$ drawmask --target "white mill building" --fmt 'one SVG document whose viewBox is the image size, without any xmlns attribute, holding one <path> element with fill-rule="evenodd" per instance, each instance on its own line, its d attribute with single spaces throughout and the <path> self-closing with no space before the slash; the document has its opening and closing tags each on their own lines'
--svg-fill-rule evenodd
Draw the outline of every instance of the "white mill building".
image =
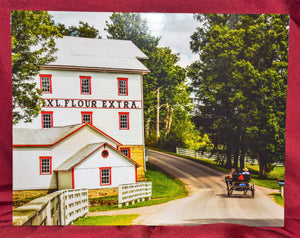
<svg viewBox="0 0 300 238">
<path fill-rule="evenodd" d="M 35 79 L 38 86 L 41 90 L 46 103 L 39 116 L 30 123 L 21 122 L 13 127 L 13 190 L 41 189 L 89 188 L 93 189 L 115 187 L 120 184 L 133 183 L 144 178 L 145 155 L 144 150 L 143 99 L 142 76 L 149 71 L 139 60 L 148 58 L 131 41 L 94 39 L 73 37 L 65 37 L 56 41 L 57 53 L 57 60 L 50 64 L 42 66 L 40 73 Z"/>
</svg>

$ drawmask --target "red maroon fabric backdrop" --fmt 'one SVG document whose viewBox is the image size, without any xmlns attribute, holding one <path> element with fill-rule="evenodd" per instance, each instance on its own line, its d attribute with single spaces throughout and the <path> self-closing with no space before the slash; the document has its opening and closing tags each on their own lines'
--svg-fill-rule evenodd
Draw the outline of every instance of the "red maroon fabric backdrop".
<svg viewBox="0 0 300 238">
<path fill-rule="evenodd" d="M 300 64 L 300 1 L 296 0 L 189 0 L 87 0 L 50 0 L 31 1 L 27 0 L 0 0 L 0 90 L 0 139 L 0 237 L 131 237 L 262 237 L 300 237 L 300 174 L 297 170 L 300 170 Z M 285 223 L 284 228 L 271 228 L 251 227 L 229 224 L 220 224 L 202 225 L 191 227 L 182 227 L 178 226 L 168 227 L 153 227 L 141 226 L 119 227 L 103 227 L 99 226 L 89 227 L 77 227 L 73 226 L 57 227 L 12 227 L 12 150 L 11 81 L 10 10 L 40 10 L 63 11 L 94 11 L 111 12 L 115 11 L 126 12 L 158 12 L 211 13 L 271 13 L 290 14 L 289 62 L 288 85 L 286 139 L 286 188 Z"/>
</svg>

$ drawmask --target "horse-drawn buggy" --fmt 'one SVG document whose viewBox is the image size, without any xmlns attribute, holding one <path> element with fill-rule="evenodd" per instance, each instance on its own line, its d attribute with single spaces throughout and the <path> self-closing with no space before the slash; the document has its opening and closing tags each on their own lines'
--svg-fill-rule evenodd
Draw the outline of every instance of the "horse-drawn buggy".
<svg viewBox="0 0 300 238">
<path fill-rule="evenodd" d="M 254 198 L 255 192 L 255 186 L 254 181 L 251 185 L 250 182 L 251 178 L 250 174 L 237 173 L 233 173 L 231 176 L 227 176 L 226 175 L 225 180 L 227 187 L 227 194 L 229 198 L 232 194 L 233 192 L 233 190 L 238 191 L 243 191 L 245 195 L 247 192 L 250 189 L 252 198 Z"/>
</svg>

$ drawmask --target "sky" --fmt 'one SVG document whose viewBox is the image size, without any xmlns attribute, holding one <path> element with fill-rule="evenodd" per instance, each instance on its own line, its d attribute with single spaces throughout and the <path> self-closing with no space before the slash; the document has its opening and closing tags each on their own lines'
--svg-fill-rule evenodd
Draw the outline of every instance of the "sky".
<svg viewBox="0 0 300 238">
<path fill-rule="evenodd" d="M 146 19 L 151 35 L 156 36 L 160 36 L 161 38 L 159 46 L 164 47 L 170 47 L 174 53 L 180 53 L 180 60 L 178 63 L 180 66 L 185 67 L 198 59 L 197 55 L 192 53 L 189 46 L 190 37 L 199 25 L 193 18 L 193 14 L 171 13 L 141 13 L 142 17 Z M 70 25 L 79 26 L 79 21 L 88 22 L 89 25 L 93 26 L 100 31 L 100 35 L 105 39 L 107 34 L 104 30 L 106 26 L 106 21 L 110 21 L 109 16 L 113 13 L 87 12 L 55 12 L 51 11 L 50 14 L 52 15 L 55 22 L 64 24 L 67 26 L 72 26 Z"/>
</svg>

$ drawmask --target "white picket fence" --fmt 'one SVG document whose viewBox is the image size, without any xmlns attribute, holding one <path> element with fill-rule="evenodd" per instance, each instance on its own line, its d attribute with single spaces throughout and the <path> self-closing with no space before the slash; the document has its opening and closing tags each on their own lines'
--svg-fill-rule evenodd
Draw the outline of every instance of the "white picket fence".
<svg viewBox="0 0 300 238">
<path fill-rule="evenodd" d="M 122 208 L 122 204 L 125 204 L 125 206 L 129 205 L 130 201 L 133 205 L 136 202 L 144 201 L 146 199 L 151 199 L 152 193 L 152 182 L 137 182 L 139 183 L 127 184 L 119 185 L 118 188 L 118 206 Z"/>
<path fill-rule="evenodd" d="M 71 190 L 60 190 L 42 197 L 35 199 L 24 205 L 13 210 L 13 225 L 33 225 L 31 226 L 40 225 L 67 225 L 78 218 L 88 213 L 88 189 L 78 189 L 74 190 L 70 189 Z"/>
<path fill-rule="evenodd" d="M 176 147 L 176 153 L 180 155 L 188 156 L 192 157 L 197 158 L 203 157 L 203 155 L 201 155 L 201 153 L 197 151 L 188 149 Z"/>
<path fill-rule="evenodd" d="M 77 189 L 73 190 L 64 190 L 64 193 L 61 195 L 64 196 L 65 207 L 64 212 L 65 210 L 65 224 L 68 224 L 80 217 L 81 217 L 88 213 L 89 208 L 88 199 L 88 189 Z"/>
<path fill-rule="evenodd" d="M 223 159 L 225 159 L 225 155 L 224 154 L 219 156 L 219 159 L 218 156 L 216 154 L 212 154 L 208 152 L 201 152 L 193 150 L 182 148 L 176 147 L 176 153 L 180 155 L 188 156 L 196 158 L 204 158 L 208 159 L 217 160 L 221 161 L 223 157 Z M 245 163 L 250 164 L 258 164 L 258 162 L 256 159 L 248 158 L 250 157 L 245 157 Z M 284 166 L 284 163 L 280 162 L 277 162 L 273 164 L 277 166 Z"/>
</svg>

